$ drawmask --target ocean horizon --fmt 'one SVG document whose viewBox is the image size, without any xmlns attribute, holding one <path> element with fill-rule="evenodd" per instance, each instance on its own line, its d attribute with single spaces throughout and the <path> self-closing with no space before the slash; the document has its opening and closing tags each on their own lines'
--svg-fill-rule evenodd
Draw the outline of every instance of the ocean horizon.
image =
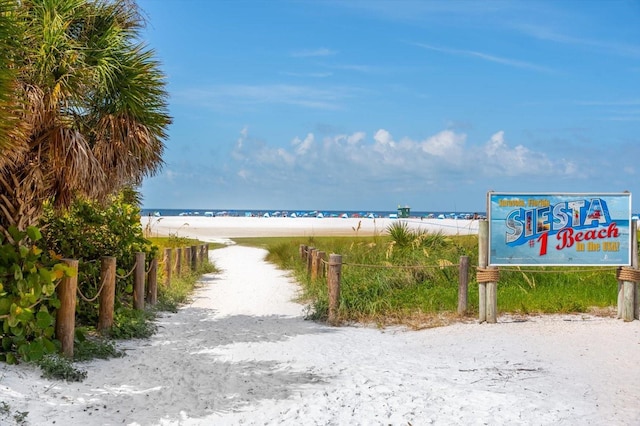
<svg viewBox="0 0 640 426">
<path fill-rule="evenodd" d="M 220 216 L 243 217 L 341 217 L 345 214 L 349 217 L 360 217 L 364 218 L 371 217 L 381 218 L 395 215 L 399 215 L 399 209 L 395 210 L 289 210 L 285 209 L 281 210 L 269 209 L 174 209 L 152 208 L 141 208 L 141 216 Z M 482 211 L 468 212 L 470 211 L 415 211 L 409 210 L 409 217 L 418 218 L 438 217 L 455 218 L 461 218 L 486 217 L 486 213 Z"/>
</svg>

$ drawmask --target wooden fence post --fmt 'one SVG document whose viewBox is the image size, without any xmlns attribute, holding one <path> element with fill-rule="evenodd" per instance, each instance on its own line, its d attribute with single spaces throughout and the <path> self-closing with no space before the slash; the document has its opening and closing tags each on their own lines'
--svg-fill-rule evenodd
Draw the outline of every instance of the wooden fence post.
<svg viewBox="0 0 640 426">
<path fill-rule="evenodd" d="M 190 270 L 191 266 L 191 247 L 187 246 L 188 247 L 184 247 L 184 255 L 185 265 L 184 263 L 185 269 Z"/>
<path fill-rule="evenodd" d="M 479 221 L 478 252 L 478 266 L 481 270 L 487 267 L 488 260 L 487 256 L 488 252 L 488 221 L 484 220 Z M 479 294 L 479 322 L 482 323 L 487 320 L 486 310 L 487 302 L 486 283 L 482 282 L 478 282 Z"/>
<path fill-rule="evenodd" d="M 64 277 L 56 289 L 60 305 L 56 315 L 55 333 L 56 337 L 61 343 L 62 354 L 66 357 L 72 359 L 73 357 L 75 326 L 75 313 L 77 285 L 77 274 L 79 261 L 74 259 L 64 259 L 61 261 L 71 268 L 75 269 L 75 273 L 70 277 Z"/>
<path fill-rule="evenodd" d="M 114 257 L 105 256 L 101 258 L 101 282 L 104 283 L 99 298 L 99 313 L 97 329 L 101 334 L 109 331 L 113 325 L 114 306 L 116 281 L 116 258 Z"/>
<path fill-rule="evenodd" d="M 325 276 L 325 270 L 324 265 L 326 261 L 326 253 L 323 251 L 318 251 L 317 254 L 317 267 L 316 276 L 322 278 Z"/>
<path fill-rule="evenodd" d="M 637 306 L 637 282 L 624 280 L 622 285 L 623 289 L 622 319 L 625 321 L 632 321 L 638 317 Z M 637 224 L 635 220 L 630 223 L 630 231 L 632 239 L 631 254 L 631 268 L 637 270 L 638 265 L 637 254 L 638 256 L 637 245 Z"/>
<path fill-rule="evenodd" d="M 182 272 L 182 268 L 183 250 L 181 247 L 177 247 L 179 248 L 176 248 L 176 264 L 175 271 L 177 276 L 181 276 Z"/>
<path fill-rule="evenodd" d="M 300 244 L 299 249 L 299 254 L 302 261 L 306 260 L 306 254 L 307 246 L 302 244 Z"/>
<path fill-rule="evenodd" d="M 340 293 L 342 260 L 342 256 L 337 254 L 330 254 L 329 259 L 329 268 L 327 281 L 329 297 L 329 306 L 328 321 L 330 325 L 338 325 L 338 319 L 337 319 L 340 297 Z"/>
<path fill-rule="evenodd" d="M 150 266 L 147 279 L 147 287 L 146 302 L 153 306 L 157 304 L 157 270 L 158 262 L 157 258 L 153 258 L 150 263 Z"/>
<path fill-rule="evenodd" d="M 204 244 L 201 244 L 199 248 L 199 253 L 200 253 L 199 257 L 200 261 L 200 266 L 204 265 L 206 257 L 206 249 Z"/>
<path fill-rule="evenodd" d="M 312 270 L 312 264 L 316 249 L 312 247 L 309 247 L 308 252 L 306 266 L 307 274 L 310 275 Z"/>
<path fill-rule="evenodd" d="M 135 255 L 135 262 L 136 262 L 134 274 L 134 278 L 133 299 L 134 309 L 139 310 L 144 310 L 145 284 L 145 252 L 137 252 Z"/>
<path fill-rule="evenodd" d="M 317 269 L 318 261 L 318 255 L 319 251 L 314 249 L 312 253 L 311 266 L 311 280 L 316 280 L 318 277 L 318 267 Z"/>
<path fill-rule="evenodd" d="M 190 257 L 191 269 L 192 271 L 196 271 L 198 266 L 197 255 L 197 246 L 193 245 L 190 250 L 191 258 Z"/>
<path fill-rule="evenodd" d="M 467 313 L 468 303 L 467 299 L 468 297 L 468 280 L 469 260 L 469 256 L 461 256 L 459 263 L 459 276 L 458 307 L 457 311 L 458 315 L 464 315 Z"/>
<path fill-rule="evenodd" d="M 209 243 L 206 243 L 205 246 L 205 257 L 207 261 L 208 263 L 209 261 L 209 252 L 210 248 Z"/>
<path fill-rule="evenodd" d="M 164 283 L 165 287 L 169 287 L 171 282 L 172 266 L 172 249 L 170 248 L 165 248 L 164 251 L 164 279 L 165 277 Z"/>
</svg>

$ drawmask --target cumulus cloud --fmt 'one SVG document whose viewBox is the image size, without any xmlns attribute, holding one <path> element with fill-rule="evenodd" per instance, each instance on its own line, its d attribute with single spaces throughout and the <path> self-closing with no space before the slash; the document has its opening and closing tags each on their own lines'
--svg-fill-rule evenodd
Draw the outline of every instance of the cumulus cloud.
<svg viewBox="0 0 640 426">
<path fill-rule="evenodd" d="M 314 136 L 312 133 L 308 133 L 306 137 L 302 140 L 296 137 L 292 142 L 293 147 L 294 145 L 295 153 L 298 155 L 305 155 L 312 147 L 314 143 Z"/>
<path fill-rule="evenodd" d="M 398 141 L 387 129 L 378 129 L 369 137 L 364 131 L 326 136 L 319 144 L 312 132 L 303 137 L 294 137 L 288 147 L 277 147 L 256 143 L 240 145 L 243 161 L 238 164 L 238 176 L 246 179 L 253 176 L 269 183 L 285 180 L 304 186 L 304 179 L 323 180 L 328 183 L 345 182 L 359 187 L 376 182 L 379 190 L 392 191 L 409 188 L 422 189 L 426 186 L 437 188 L 443 186 L 467 185 L 471 182 L 489 178 L 542 176 L 549 177 L 581 177 L 579 171 L 583 168 L 577 160 L 551 159 L 543 152 L 536 151 L 521 144 L 510 146 L 503 131 L 497 131 L 484 143 L 469 144 L 468 135 L 450 130 L 443 130 L 422 140 L 405 137 Z M 242 134 L 245 141 L 251 139 L 244 128 Z"/>
<path fill-rule="evenodd" d="M 420 144 L 423 151 L 432 155 L 439 157 L 443 157 L 450 160 L 452 159 L 456 160 L 459 159 L 464 148 L 464 143 L 466 139 L 466 135 L 462 134 L 457 134 L 450 130 L 445 130 L 429 138 Z"/>
</svg>

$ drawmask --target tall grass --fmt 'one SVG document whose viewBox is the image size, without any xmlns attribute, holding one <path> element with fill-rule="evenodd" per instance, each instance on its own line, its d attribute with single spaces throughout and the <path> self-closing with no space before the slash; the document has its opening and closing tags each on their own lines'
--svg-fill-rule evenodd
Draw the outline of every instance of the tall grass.
<svg viewBox="0 0 640 426">
<path fill-rule="evenodd" d="M 470 318 L 478 314 L 478 287 L 473 266 L 477 265 L 477 236 L 448 236 L 411 230 L 399 221 L 384 234 L 372 237 L 321 237 L 261 239 L 259 243 L 269 251 L 268 259 L 283 268 L 291 271 L 302 286 L 302 299 L 309 304 L 309 318 L 322 320 L 328 317 L 328 297 L 325 279 L 311 280 L 299 255 L 299 246 L 303 244 L 323 251 L 342 255 L 341 296 L 338 314 L 340 321 L 376 323 L 383 325 L 404 324 L 420 327 L 438 324 L 456 316 L 458 293 L 458 265 L 460 256 L 469 256 L 470 271 L 468 297 Z M 574 313 L 594 310 L 601 311 L 616 304 L 617 296 L 617 284 L 614 268 L 582 268 L 579 273 L 560 268 L 502 268 L 498 288 L 498 310 L 502 313 L 526 314 L 531 313 Z"/>
<path fill-rule="evenodd" d="M 204 259 L 197 269 L 193 271 L 187 269 L 180 275 L 172 274 L 170 286 L 158 285 L 158 302 L 155 308 L 158 311 L 165 311 L 176 312 L 179 305 L 187 303 L 200 278 L 204 274 L 218 271 L 216 266 L 207 259 Z M 184 247 L 201 244 L 198 240 L 173 235 L 169 237 L 153 237 L 149 240 L 158 247 L 160 252 L 165 248 L 169 248 Z M 164 268 L 160 267 L 158 270 L 158 283 L 164 283 Z M 210 243 L 209 246 L 212 249 L 223 245 Z"/>
</svg>

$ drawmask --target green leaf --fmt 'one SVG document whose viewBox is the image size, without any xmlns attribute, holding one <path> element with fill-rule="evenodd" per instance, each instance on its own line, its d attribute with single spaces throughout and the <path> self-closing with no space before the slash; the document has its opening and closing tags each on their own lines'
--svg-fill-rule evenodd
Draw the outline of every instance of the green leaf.
<svg viewBox="0 0 640 426">
<path fill-rule="evenodd" d="M 10 365 L 18 364 L 17 359 L 14 354 L 9 352 L 9 353 L 6 354 L 6 363 Z"/>
<path fill-rule="evenodd" d="M 50 314 L 46 312 L 41 311 L 36 314 L 36 324 L 37 328 L 42 329 L 44 329 L 50 326 L 53 322 L 53 318 Z"/>
<path fill-rule="evenodd" d="M 11 225 L 8 230 L 9 234 L 14 241 L 18 242 L 22 241 L 25 235 L 24 233 L 19 231 L 17 227 L 15 225 Z"/>
<path fill-rule="evenodd" d="M 12 301 L 10 298 L 6 297 L 2 297 L 1 299 L 0 297 L 0 315 L 5 315 L 9 313 L 11 307 Z"/>
<path fill-rule="evenodd" d="M 37 227 L 33 226 L 29 226 L 28 228 L 27 226 L 27 234 L 30 239 L 35 242 L 41 239 L 42 239 L 42 235 L 40 231 Z"/>
</svg>

